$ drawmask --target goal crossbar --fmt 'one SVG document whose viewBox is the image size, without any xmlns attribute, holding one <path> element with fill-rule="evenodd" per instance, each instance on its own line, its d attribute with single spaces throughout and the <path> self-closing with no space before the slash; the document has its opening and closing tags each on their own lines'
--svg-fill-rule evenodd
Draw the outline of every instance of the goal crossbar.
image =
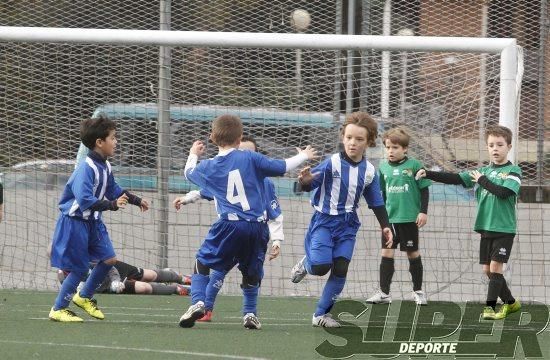
<svg viewBox="0 0 550 360">
<path fill-rule="evenodd" d="M 174 46 L 203 47 L 318 49 L 333 50 L 356 50 L 373 49 L 383 51 L 418 51 L 488 53 L 500 54 L 500 84 L 499 123 L 512 129 L 514 134 L 514 144 L 517 140 L 517 120 L 519 108 L 519 92 L 523 67 L 521 49 L 514 38 L 439 37 L 429 37 L 358 35 L 302 34 L 178 31 L 111 29 L 59 28 L 43 27 L 14 27 L 0 26 L 0 42 L 68 43 L 93 44 Z M 510 161 L 515 161 L 515 153 L 510 156 Z"/>
</svg>

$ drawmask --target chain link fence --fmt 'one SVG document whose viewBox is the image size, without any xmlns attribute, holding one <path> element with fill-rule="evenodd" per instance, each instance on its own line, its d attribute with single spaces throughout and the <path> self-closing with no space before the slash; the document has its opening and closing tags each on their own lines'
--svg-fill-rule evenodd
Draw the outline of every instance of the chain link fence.
<svg viewBox="0 0 550 360">
<path fill-rule="evenodd" d="M 167 194 L 156 193 L 157 182 L 164 181 L 170 196 L 192 189 L 180 175 L 191 139 L 208 139 L 207 122 L 220 112 L 237 112 L 268 155 L 280 157 L 292 155 L 293 147 L 313 143 L 325 154 L 337 150 L 339 124 L 346 113 L 364 109 L 379 119 L 381 131 L 396 125 L 406 126 L 413 136 L 412 154 L 429 166 L 461 171 L 486 160 L 479 129 L 498 121 L 499 56 L 450 53 L 395 53 L 277 49 L 171 48 L 167 74 L 157 46 L 132 46 L 1 43 L 0 48 L 0 129 L 4 140 L 0 142 L 0 172 L 5 173 L 6 212 L 4 229 L 0 228 L 0 283 L 2 287 L 51 288 L 56 284 L 45 253 L 57 215 L 56 203 L 73 165 L 79 143 L 78 125 L 83 118 L 104 113 L 119 123 L 120 151 L 113 160 L 123 186 L 145 192 L 157 207 L 166 207 Z M 0 4 L 0 24 L 7 26 L 243 32 L 482 37 L 515 37 L 524 49 L 525 71 L 522 84 L 517 159 L 524 173 L 520 217 L 521 260 L 516 263 L 526 277 L 522 289 L 531 298 L 549 299 L 547 280 L 536 275 L 550 271 L 544 257 L 546 204 L 533 204 L 548 201 L 549 176 L 548 105 L 548 1 L 312 1 L 253 0 L 237 1 L 82 1 L 32 2 L 7 1 Z M 156 210 L 144 217 L 133 213 L 106 217 L 120 258 L 140 266 L 169 265 L 182 270 L 189 269 L 193 254 L 215 215 L 212 204 L 205 203 L 176 215 Z M 456 244 L 456 239 L 470 232 L 473 209 L 470 195 L 434 187 L 434 227 L 425 231 L 427 259 L 431 259 L 428 293 L 441 293 L 443 299 L 482 293 L 480 276 L 470 268 L 477 254 L 475 242 Z M 288 271 L 303 252 L 302 242 L 311 211 L 304 196 L 292 193 L 292 177 L 276 182 L 288 220 L 282 261 L 267 264 L 263 294 L 318 294 L 318 283 L 311 283 L 301 290 L 288 284 Z M 357 245 L 357 258 L 367 260 L 354 262 L 346 289 L 348 296 L 364 297 L 377 282 L 378 247 L 371 240 L 378 237 L 370 212 L 361 210 L 365 223 L 358 239 L 368 238 L 369 245 Z M 168 179 L 157 176 L 159 144 L 158 102 L 160 93 L 169 89 L 170 117 Z M 400 270 L 394 279 L 404 293 L 408 287 L 408 273 Z M 232 274 L 223 291 L 237 294 L 239 279 Z M 375 161 L 382 156 L 380 150 L 368 155 Z M 452 284 L 460 284 L 460 289 L 449 290 Z M 216 151 L 209 143 L 209 155 Z"/>
</svg>

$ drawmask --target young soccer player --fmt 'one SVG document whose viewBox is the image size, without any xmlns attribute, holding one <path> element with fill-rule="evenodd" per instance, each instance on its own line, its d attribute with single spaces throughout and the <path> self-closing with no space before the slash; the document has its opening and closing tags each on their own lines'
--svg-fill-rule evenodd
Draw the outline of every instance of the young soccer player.
<svg viewBox="0 0 550 360">
<path fill-rule="evenodd" d="M 421 169 L 417 174 L 417 178 L 425 177 L 432 180 L 443 183 L 461 185 L 467 188 L 472 188 L 477 184 L 475 191 L 477 202 L 477 212 L 474 230 L 481 234 L 480 247 L 480 263 L 484 272 L 489 278 L 486 306 L 483 311 L 482 317 L 489 320 L 502 319 L 511 313 L 517 312 L 521 307 L 520 302 L 513 297 L 503 276 L 504 263 L 508 262 L 516 231 L 516 203 L 521 183 L 521 169 L 507 160 L 507 156 L 512 147 L 512 131 L 503 125 L 487 128 L 485 135 L 490 162 L 487 166 L 469 172 L 451 173 L 428 171 Z M 499 311 L 495 312 L 496 303 L 499 296 L 504 304 Z"/>
<path fill-rule="evenodd" d="M 281 176 L 287 171 L 294 169 L 306 160 L 314 158 L 316 153 L 314 149 L 308 146 L 294 157 L 284 160 L 270 159 L 258 153 L 249 151 L 238 151 L 243 131 L 242 121 L 236 116 L 230 115 L 221 115 L 213 121 L 211 139 L 219 147 L 219 153 L 214 158 L 202 161 L 197 165 L 198 157 L 205 152 L 205 145 L 200 141 L 196 141 L 191 148 L 184 171 L 185 177 L 197 185 L 215 199 L 219 220 L 213 224 L 197 253 L 191 287 L 191 305 L 179 320 L 180 327 L 193 327 L 196 320 L 204 316 L 205 310 L 206 289 L 210 279 L 210 269 L 226 273 L 237 264 L 243 276 L 241 288 L 243 292 L 243 326 L 248 329 L 260 329 L 261 325 L 257 316 L 257 300 L 269 231 L 266 223 L 265 206 L 264 178 L 271 176 Z"/>
<path fill-rule="evenodd" d="M 303 169 L 298 179 L 302 191 L 314 190 L 311 201 L 314 211 L 304 242 L 306 255 L 292 268 L 291 282 L 298 283 L 308 274 L 320 276 L 330 273 L 312 318 L 312 326 L 336 328 L 342 326 L 329 313 L 338 296 L 344 288 L 349 264 L 352 258 L 356 237 L 360 224 L 356 211 L 361 195 L 365 198 L 369 207 L 373 210 L 381 227 L 388 249 L 392 246 L 392 235 L 386 209 L 380 192 L 379 177 L 374 167 L 365 157 L 366 147 L 374 147 L 377 136 L 377 124 L 366 112 L 354 112 L 346 118 L 341 134 L 344 147 L 344 152 L 334 154 L 322 162 L 312 170 L 308 168 Z"/>
<path fill-rule="evenodd" d="M 80 322 L 84 320 L 68 309 L 71 300 L 95 319 L 104 319 L 104 315 L 93 298 L 94 293 L 116 261 L 116 256 L 109 236 L 101 217 L 102 212 L 108 210 L 115 211 L 126 206 L 128 202 L 139 207 L 143 212 L 149 208 L 148 202 L 120 188 L 115 181 L 108 158 L 114 155 L 117 142 L 115 134 L 115 122 L 106 118 L 84 120 L 81 125 L 81 140 L 91 150 L 84 161 L 77 166 L 66 185 L 59 203 L 61 213 L 57 222 L 53 238 L 51 254 L 51 265 L 69 273 L 62 285 L 49 315 L 50 320 L 65 322 Z M 87 276 L 90 260 L 99 261 L 87 279 L 82 289 L 75 294 L 79 282 Z"/>
<path fill-rule="evenodd" d="M 385 239 L 382 239 L 382 244 L 380 270 L 380 291 L 367 299 L 367 303 L 391 303 L 390 286 L 395 269 L 394 264 L 395 249 L 400 245 L 400 250 L 406 252 L 409 260 L 409 270 L 411 274 L 413 285 L 413 299 L 420 305 L 427 305 L 426 295 L 422 290 L 423 266 L 418 246 L 419 240 L 419 229 L 427 223 L 427 213 L 429 197 L 429 186 L 432 182 L 426 179 L 415 180 L 415 174 L 424 166 L 417 160 L 407 156 L 410 138 L 406 131 L 401 128 L 394 128 L 384 133 L 382 139 L 388 158 L 379 165 L 380 184 L 386 207 L 393 230 L 393 246 L 389 249 L 385 248 Z"/>
<path fill-rule="evenodd" d="M 100 286 L 96 289 L 96 293 L 123 294 L 136 294 L 169 295 L 173 294 L 184 295 L 188 295 L 190 291 L 191 277 L 182 275 L 171 269 L 158 269 L 154 270 L 150 269 L 137 267 L 119 260 L 118 259 Z M 58 269 L 57 276 L 61 284 L 62 284 L 68 273 Z M 79 287 L 83 286 L 85 282 L 81 282 Z M 96 264 L 92 264 L 92 269 Z"/>
<path fill-rule="evenodd" d="M 280 251 L 281 243 L 284 239 L 283 226 L 283 215 L 275 191 L 274 185 L 270 178 L 264 178 L 264 184 L 265 198 L 266 202 L 265 206 L 268 223 L 270 238 L 272 242 L 271 250 L 268 257 L 270 261 L 278 257 Z M 212 321 L 214 304 L 218 293 L 221 289 L 227 272 L 211 269 L 209 277 L 209 282 L 206 289 L 205 308 L 205 315 L 196 321 L 207 322 Z M 181 206 L 196 202 L 201 199 L 214 200 L 211 196 L 201 191 L 194 190 L 181 197 L 175 199 L 173 203 L 176 209 L 179 210 Z M 258 144 L 252 136 L 243 136 L 239 146 L 239 150 L 247 150 L 255 152 L 259 152 Z"/>
</svg>

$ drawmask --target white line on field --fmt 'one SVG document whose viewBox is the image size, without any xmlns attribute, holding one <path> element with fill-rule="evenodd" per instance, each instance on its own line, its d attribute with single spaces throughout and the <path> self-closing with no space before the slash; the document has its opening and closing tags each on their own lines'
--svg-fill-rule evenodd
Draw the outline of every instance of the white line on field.
<svg viewBox="0 0 550 360">
<path fill-rule="evenodd" d="M 44 342 L 16 341 L 17 340 L 0 340 L 0 343 L 6 343 L 26 345 L 56 346 L 100 349 L 117 350 L 143 352 L 158 353 L 170 354 L 187 355 L 232 359 L 251 360 L 268 360 L 265 358 L 251 357 L 231 355 L 224 354 L 208 353 L 173 350 L 166 350 L 143 348 L 136 348 L 113 346 L 81 344 L 62 343 Z"/>
</svg>

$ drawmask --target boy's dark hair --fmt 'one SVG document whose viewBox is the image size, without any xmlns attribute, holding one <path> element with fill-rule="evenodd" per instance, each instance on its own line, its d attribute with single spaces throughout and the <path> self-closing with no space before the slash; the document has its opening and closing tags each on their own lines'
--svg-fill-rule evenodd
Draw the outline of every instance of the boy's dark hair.
<svg viewBox="0 0 550 360">
<path fill-rule="evenodd" d="M 92 118 L 82 121 L 80 128 L 80 137 L 82 142 L 88 149 L 93 150 L 96 144 L 96 140 L 99 139 L 105 140 L 109 135 L 111 131 L 116 129 L 116 123 L 112 120 L 104 116 L 101 116 L 97 118 Z"/>
<path fill-rule="evenodd" d="M 404 129 L 400 127 L 396 127 L 385 132 L 382 136 L 382 141 L 385 146 L 385 140 L 390 140 L 392 143 L 397 144 L 405 148 L 409 146 L 410 140 L 410 136 Z"/>
<path fill-rule="evenodd" d="M 367 131 L 367 147 L 376 147 L 376 139 L 378 136 L 378 126 L 376 122 L 368 113 L 364 112 L 354 112 L 347 116 L 343 125 L 342 131 L 342 135 L 344 134 L 346 126 L 350 124 L 353 124 L 357 126 L 364 127 Z"/>
<path fill-rule="evenodd" d="M 487 140 L 490 135 L 498 137 L 503 137 L 508 145 L 512 144 L 512 139 L 513 135 L 512 131 L 508 128 L 504 126 L 499 125 L 495 125 L 487 128 L 485 134 L 485 138 L 486 142 Z"/>
<path fill-rule="evenodd" d="M 212 125 L 211 140 L 218 146 L 226 146 L 235 144 L 241 139 L 243 132 L 243 126 L 241 121 L 238 116 L 226 114 L 219 116 L 213 121 Z"/>
<path fill-rule="evenodd" d="M 255 150 L 253 151 L 257 152 L 260 152 L 259 149 L 258 145 L 256 141 L 253 136 L 247 135 L 243 135 L 241 139 L 241 142 L 249 142 L 253 143 Z"/>
</svg>

